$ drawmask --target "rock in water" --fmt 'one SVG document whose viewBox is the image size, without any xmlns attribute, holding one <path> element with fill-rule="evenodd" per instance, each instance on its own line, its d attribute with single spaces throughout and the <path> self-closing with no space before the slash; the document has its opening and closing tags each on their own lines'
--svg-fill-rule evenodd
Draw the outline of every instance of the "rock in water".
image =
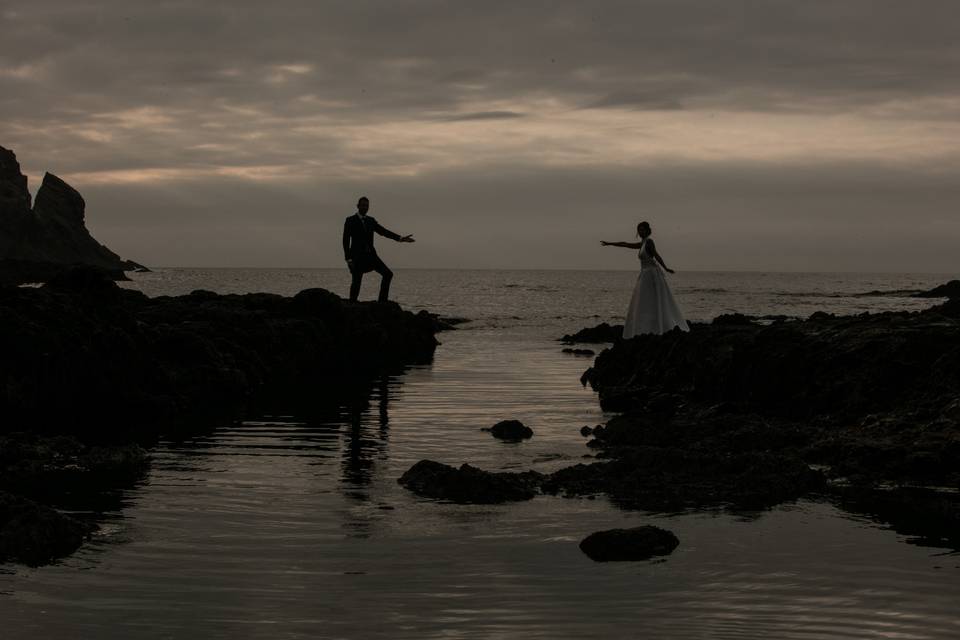
<svg viewBox="0 0 960 640">
<path fill-rule="evenodd" d="M 489 472 L 464 464 L 459 469 L 430 460 L 421 460 L 401 476 L 398 481 L 403 486 L 421 496 L 465 504 L 495 504 L 504 502 L 529 500 L 536 495 L 538 485 L 543 477 L 537 472 L 514 473 L 503 472 L 499 473 Z"/>
<path fill-rule="evenodd" d="M 37 566 L 71 553 L 77 549 L 91 532 L 91 527 L 70 517 L 66 516 L 51 508 L 4 492 L 0 492 L 0 562 L 12 560 L 32 566 Z"/>
<path fill-rule="evenodd" d="M 630 561 L 645 560 L 655 556 L 670 554 L 679 544 L 679 540 L 671 531 L 648 525 L 627 529 L 613 529 L 593 533 L 583 540 L 578 547 L 593 560 L 598 562 L 617 561 Z"/>
<path fill-rule="evenodd" d="M 623 331 L 623 325 L 614 325 L 612 326 L 607 323 L 602 323 L 594 327 L 585 328 L 572 335 L 564 335 L 559 341 L 569 344 L 580 343 L 611 343 L 619 341 L 622 337 Z"/>
<path fill-rule="evenodd" d="M 492 427 L 489 430 L 494 437 L 504 440 L 515 441 L 531 438 L 533 435 L 533 431 L 521 422 L 516 420 L 506 420 L 497 423 Z"/>
</svg>

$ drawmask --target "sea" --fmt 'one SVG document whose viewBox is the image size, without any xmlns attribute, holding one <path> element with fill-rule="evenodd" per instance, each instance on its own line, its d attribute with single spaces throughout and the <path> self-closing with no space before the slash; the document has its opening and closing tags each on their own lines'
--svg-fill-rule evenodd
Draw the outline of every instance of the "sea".
<svg viewBox="0 0 960 640">
<path fill-rule="evenodd" d="M 537 497 L 527 502 L 490 506 L 451 504 L 417 497 L 396 483 L 399 476 L 421 458 L 494 470 L 553 470 L 593 459 L 579 428 L 607 421 L 594 393 L 578 380 L 593 358 L 563 353 L 558 337 L 601 322 L 621 323 L 637 275 L 627 271 L 396 270 L 391 297 L 405 307 L 468 320 L 442 335 L 433 362 L 375 382 L 365 402 L 345 404 L 328 415 L 305 415 L 295 407 L 275 406 L 238 422 L 212 424 L 194 437 L 161 440 L 153 450 L 151 470 L 141 482 L 76 515 L 96 520 L 101 530 L 74 554 L 47 567 L 0 565 L 0 639 L 252 638 L 525 638 L 910 638 L 960 638 L 960 552 L 905 535 L 871 514 L 846 512 L 827 499 L 803 500 L 756 512 L 705 511 L 666 513 L 622 510 L 603 498 Z M 840 314 L 922 309 L 936 302 L 910 296 L 954 278 L 959 274 L 914 274 L 681 272 L 669 278 L 679 304 L 690 321 L 708 321 L 723 313 L 803 317 L 818 311 Z M 272 292 L 287 295 L 315 286 L 346 295 L 350 277 L 343 269 L 167 269 L 137 274 L 124 286 L 153 296 L 183 294 L 200 288 L 221 293 Z M 674 531 L 681 543 L 671 555 L 647 562 L 594 563 L 577 548 L 580 540 L 596 530 L 652 524 Z M 505 419 L 520 419 L 536 432 L 524 443 L 502 443 L 480 429 Z M 379 277 L 367 275 L 361 299 L 375 299 Z"/>
</svg>

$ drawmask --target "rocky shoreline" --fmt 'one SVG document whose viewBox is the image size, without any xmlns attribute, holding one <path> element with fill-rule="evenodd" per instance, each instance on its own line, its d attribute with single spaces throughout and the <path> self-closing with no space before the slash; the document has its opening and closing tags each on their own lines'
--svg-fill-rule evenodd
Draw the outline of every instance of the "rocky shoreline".
<svg viewBox="0 0 960 640">
<path fill-rule="evenodd" d="M 367 387 L 379 376 L 431 361 L 437 344 L 435 333 L 451 326 L 426 312 L 410 313 L 395 303 L 350 303 L 323 289 L 307 289 L 292 297 L 269 294 L 222 295 L 200 290 L 184 296 L 150 298 L 136 291 L 121 289 L 109 276 L 94 268 L 71 268 L 54 277 L 42 287 L 0 287 L 0 415 L 5 416 L 0 434 L 0 562 L 7 558 L 36 565 L 73 551 L 89 532 L 89 526 L 49 508 L 67 506 L 77 496 L 131 485 L 142 476 L 149 459 L 141 445 L 149 445 L 158 435 L 241 417 L 259 398 L 276 390 L 331 403 Z"/>
<path fill-rule="evenodd" d="M 621 340 L 619 327 L 602 324 L 561 338 L 562 343 L 610 343 L 581 378 L 597 392 L 603 409 L 620 413 L 605 425 L 582 428 L 599 460 L 549 473 L 487 473 L 467 465 L 458 470 L 433 463 L 413 467 L 399 482 L 418 494 L 458 502 L 495 502 L 530 499 L 539 492 L 571 496 L 608 495 L 618 506 L 660 512 L 705 509 L 759 510 L 803 497 L 828 499 L 849 510 L 867 512 L 928 543 L 960 547 L 960 319 L 959 282 L 955 281 L 917 297 L 954 297 L 927 310 L 838 317 L 819 312 L 807 319 L 758 319 L 738 314 L 723 315 L 709 324 L 694 324 L 691 331 Z"/>
</svg>

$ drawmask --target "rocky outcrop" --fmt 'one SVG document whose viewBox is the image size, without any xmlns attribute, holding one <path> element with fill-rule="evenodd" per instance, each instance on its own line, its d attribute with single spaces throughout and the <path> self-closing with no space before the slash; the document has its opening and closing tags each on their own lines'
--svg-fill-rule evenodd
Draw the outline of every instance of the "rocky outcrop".
<svg viewBox="0 0 960 640">
<path fill-rule="evenodd" d="M 623 325 L 610 325 L 607 323 L 602 323 L 594 327 L 582 329 L 573 334 L 568 334 L 563 336 L 560 341 L 566 344 L 587 343 L 611 343 L 619 341 L 622 337 L 623 331 Z"/>
<path fill-rule="evenodd" d="M 209 422 L 210 416 L 237 418 L 259 397 L 277 389 L 316 401 L 322 397 L 340 398 L 367 388 L 375 377 L 431 360 L 443 323 L 429 313 L 411 314 L 394 303 L 348 303 L 326 290 L 308 289 L 291 298 L 269 294 L 227 295 L 198 291 L 186 296 L 152 298 L 119 287 L 100 270 L 75 267 L 59 273 L 41 288 L 0 287 L 0 493 L 0 558 L 37 565 L 73 551 L 93 529 L 56 511 L 53 507 L 89 509 L 89 503 L 137 481 L 148 465 L 147 453 L 133 441 L 150 442 L 161 429 L 168 433 L 194 421 Z"/>
<path fill-rule="evenodd" d="M 49 507 L 24 498 L 0 491 L 0 562 L 14 561 L 33 566 L 38 566 L 67 555 L 76 550 L 91 533 L 92 528 L 87 524 L 65 515 Z"/>
<path fill-rule="evenodd" d="M 400 484 L 420 496 L 463 504 L 495 504 L 507 502 L 529 500 L 537 494 L 542 475 L 535 472 L 514 473 L 504 472 L 488 472 L 466 464 L 457 468 L 430 460 L 421 460 L 402 475 L 398 480 Z"/>
<path fill-rule="evenodd" d="M 646 560 L 656 556 L 669 555 L 679 544 L 679 539 L 672 532 L 658 527 L 647 525 L 628 529 L 614 529 L 596 532 L 586 537 L 580 544 L 580 549 L 589 557 L 596 562 L 619 561 L 633 561 Z"/>
<path fill-rule="evenodd" d="M 146 450 L 135 444 L 127 444 L 107 446 L 85 444 L 73 437 L 61 436 L 45 436 L 34 433 L 20 432 L 0 436 L 0 489 L 60 507 L 70 507 L 84 504 L 85 498 L 123 487 L 130 487 L 144 476 L 148 468 L 149 458 Z"/>
<path fill-rule="evenodd" d="M 611 460 L 553 480 L 554 490 L 572 493 L 604 490 L 620 501 L 650 508 L 709 503 L 768 505 L 824 488 L 823 479 L 807 465 L 819 465 L 829 480 L 868 488 L 886 483 L 960 486 L 960 309 L 953 300 L 925 311 L 837 317 L 819 312 L 808 319 L 761 325 L 736 316 L 710 325 L 694 325 L 690 334 L 677 332 L 622 341 L 600 354 L 582 379 L 598 391 L 603 408 L 624 413 L 593 433 L 592 445 Z"/>
<path fill-rule="evenodd" d="M 933 289 L 915 294 L 915 297 L 928 298 L 948 298 L 954 300 L 960 300 L 960 280 L 953 280 L 945 284 L 937 286 Z"/>
<path fill-rule="evenodd" d="M 124 260 L 94 239 L 85 227 L 85 202 L 81 195 L 63 180 L 50 173 L 45 174 L 32 209 L 26 178 L 21 172 L 19 164 L 12 151 L 0 147 L 0 284 L 16 284 L 32 281 L 46 281 L 70 265 L 81 264 L 103 269 L 117 279 L 123 279 L 123 271 L 143 268 L 138 264 Z"/>
<path fill-rule="evenodd" d="M 95 271 L 74 268 L 39 288 L 0 287 L 0 402 L 5 430 L 22 430 L 24 425 L 83 437 L 128 441 L 151 431 L 150 426 L 201 413 L 240 414 L 257 392 L 272 385 L 306 389 L 314 396 L 371 380 L 378 372 L 401 371 L 406 365 L 429 362 L 435 349 L 437 324 L 431 316 L 408 313 L 394 303 L 348 303 L 328 291 L 310 288 L 291 298 L 269 294 L 223 295 L 200 291 L 185 296 L 149 298 L 135 291 L 124 290 Z"/>
</svg>

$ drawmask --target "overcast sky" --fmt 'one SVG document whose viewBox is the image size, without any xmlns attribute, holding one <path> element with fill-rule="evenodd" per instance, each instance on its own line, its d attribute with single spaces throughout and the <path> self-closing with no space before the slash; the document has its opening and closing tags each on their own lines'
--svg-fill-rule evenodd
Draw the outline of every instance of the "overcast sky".
<svg viewBox="0 0 960 640">
<path fill-rule="evenodd" d="M 0 6 L 0 144 L 15 151 L 35 191 L 44 170 L 59 174 L 86 196 L 88 225 L 97 238 L 125 257 L 156 266 L 342 266 L 341 229 L 359 194 L 371 197 L 371 214 L 396 232 L 414 234 L 418 243 L 403 246 L 381 238 L 380 253 L 393 267 L 636 268 L 635 256 L 599 245 L 599 240 L 629 240 L 638 221 L 649 220 L 667 263 L 678 269 L 960 272 L 960 2 L 927 0 L 491 1 L 299 1 L 35 0 Z"/>
</svg>

